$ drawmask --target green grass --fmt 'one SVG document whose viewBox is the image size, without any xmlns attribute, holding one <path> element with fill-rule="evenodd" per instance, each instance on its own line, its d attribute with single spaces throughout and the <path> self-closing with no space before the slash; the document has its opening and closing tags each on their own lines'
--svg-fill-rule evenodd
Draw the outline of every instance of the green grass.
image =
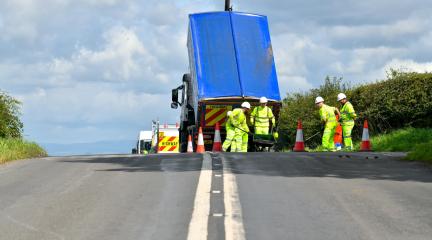
<svg viewBox="0 0 432 240">
<path fill-rule="evenodd" d="M 408 160 L 412 160 L 421 161 L 425 162 L 432 163 L 432 141 L 428 141 L 430 142 L 418 144 L 414 147 L 413 151 L 409 152 L 406 158 Z"/>
<path fill-rule="evenodd" d="M 371 137 L 371 141 L 372 147 L 374 151 L 390 151 L 388 152 L 397 151 L 406 152 L 413 151 L 418 144 L 426 143 L 432 141 L 432 129 L 410 128 L 404 128 L 406 129 L 401 129 L 385 134 Z"/>
<path fill-rule="evenodd" d="M 409 160 L 419 161 L 423 161 L 432 163 L 432 128 L 404 128 L 406 129 L 401 129 L 385 134 L 374 136 L 370 139 L 372 146 L 372 151 L 397 152 L 397 151 L 404 152 L 408 152 L 406 159 Z M 359 150 L 360 143 L 357 143 L 355 148 Z"/>
<path fill-rule="evenodd" d="M 41 147 L 35 143 L 26 141 L 21 139 L 0 139 L 0 164 L 10 161 L 14 160 L 32 158 L 48 156 L 47 155 L 46 151 Z"/>
<path fill-rule="evenodd" d="M 382 152 L 408 152 L 406 160 L 421 161 L 432 163 L 432 128 L 406 128 L 393 131 L 389 133 L 373 136 L 370 139 L 373 151 Z M 313 149 L 307 148 L 307 151 L 312 152 L 319 152 L 324 150 L 319 146 Z M 360 142 L 357 142 L 354 147 L 357 152 L 359 150 Z"/>
</svg>

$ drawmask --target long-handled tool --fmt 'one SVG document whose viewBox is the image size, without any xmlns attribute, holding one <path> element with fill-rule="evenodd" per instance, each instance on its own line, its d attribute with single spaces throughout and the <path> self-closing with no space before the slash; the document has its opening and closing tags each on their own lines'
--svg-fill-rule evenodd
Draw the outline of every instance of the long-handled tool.
<svg viewBox="0 0 432 240">
<path fill-rule="evenodd" d="M 316 133 L 310 137 L 303 141 L 306 142 L 316 136 L 322 132 L 320 131 Z"/>
</svg>

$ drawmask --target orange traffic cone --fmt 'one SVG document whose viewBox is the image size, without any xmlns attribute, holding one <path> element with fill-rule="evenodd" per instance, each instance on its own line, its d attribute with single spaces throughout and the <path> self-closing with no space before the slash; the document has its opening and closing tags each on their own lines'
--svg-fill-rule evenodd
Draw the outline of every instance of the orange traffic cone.
<svg viewBox="0 0 432 240">
<path fill-rule="evenodd" d="M 293 151 L 298 152 L 304 152 L 305 150 L 304 142 L 303 137 L 303 133 L 301 120 L 299 118 L 298 123 L 296 137 L 296 142 Z"/>
<path fill-rule="evenodd" d="M 217 122 L 215 128 L 215 134 L 213 143 L 213 147 L 212 151 L 214 152 L 218 152 L 222 151 L 222 146 L 220 132 L 220 126 L 219 122 Z"/>
<path fill-rule="evenodd" d="M 202 130 L 202 127 L 199 127 L 198 141 L 197 148 L 196 152 L 199 153 L 204 153 L 205 151 L 204 142 Z"/>
<path fill-rule="evenodd" d="M 372 151 L 371 148 L 371 144 L 369 138 L 368 123 L 366 119 L 364 122 L 364 125 L 362 137 L 362 142 L 361 144 L 360 151 Z"/>
<path fill-rule="evenodd" d="M 338 151 L 342 149 L 342 127 L 340 123 L 337 123 L 337 126 L 335 131 L 334 140 L 336 150 L 338 150 Z M 336 120 L 338 121 L 339 120 L 339 116 L 336 116 Z"/>
<path fill-rule="evenodd" d="M 189 153 L 193 153 L 193 150 L 192 137 L 190 134 L 188 137 L 188 143 L 187 152 Z"/>
</svg>

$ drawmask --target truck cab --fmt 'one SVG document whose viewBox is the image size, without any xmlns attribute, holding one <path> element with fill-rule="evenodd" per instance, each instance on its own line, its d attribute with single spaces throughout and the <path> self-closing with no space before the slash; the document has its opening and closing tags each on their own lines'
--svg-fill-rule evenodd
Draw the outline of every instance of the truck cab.
<svg viewBox="0 0 432 240">
<path fill-rule="evenodd" d="M 138 136 L 138 140 L 136 146 L 137 147 L 132 150 L 132 153 L 137 154 L 146 154 L 150 152 L 152 141 L 152 131 L 140 131 Z"/>
<path fill-rule="evenodd" d="M 196 138 L 197 129 L 202 126 L 206 150 L 211 150 L 216 122 L 222 126 L 221 131 L 222 141 L 225 136 L 224 126 L 227 112 L 239 107 L 243 101 L 248 101 L 254 107 L 259 105 L 259 98 L 264 96 L 270 100 L 267 106 L 271 107 L 277 120 L 281 106 L 281 101 L 268 25 L 267 17 L 262 15 L 229 11 L 200 13 L 189 15 L 188 39 L 187 44 L 189 59 L 189 72 L 183 75 L 181 85 L 172 90 L 172 99 L 171 108 L 181 108 L 179 135 L 180 147 L 180 152 L 185 152 L 187 148 L 187 139 L 189 134 Z"/>
</svg>

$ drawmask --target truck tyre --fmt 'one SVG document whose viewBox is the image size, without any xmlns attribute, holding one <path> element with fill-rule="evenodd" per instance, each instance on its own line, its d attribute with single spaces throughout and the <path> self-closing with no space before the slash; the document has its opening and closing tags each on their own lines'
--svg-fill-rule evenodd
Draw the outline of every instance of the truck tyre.
<svg viewBox="0 0 432 240">
<path fill-rule="evenodd" d="M 181 127 L 179 130 L 179 145 L 180 143 L 179 149 L 180 153 L 185 153 L 187 152 L 188 138 L 188 133 L 187 128 L 183 123 Z"/>
</svg>

